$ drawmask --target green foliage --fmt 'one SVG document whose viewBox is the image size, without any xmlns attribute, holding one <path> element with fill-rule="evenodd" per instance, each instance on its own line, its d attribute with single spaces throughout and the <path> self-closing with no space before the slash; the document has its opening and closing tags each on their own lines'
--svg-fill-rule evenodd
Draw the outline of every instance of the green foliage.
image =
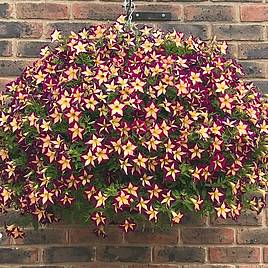
<svg viewBox="0 0 268 268">
<path fill-rule="evenodd" d="M 94 62 L 91 56 L 90 55 L 90 54 L 84 52 L 80 52 L 78 55 L 77 60 L 76 58 L 76 63 L 79 65 L 85 65 L 89 67 L 92 67 L 94 64 Z"/>
<path fill-rule="evenodd" d="M 166 40 L 164 44 L 165 51 L 169 54 L 184 55 L 188 54 L 192 54 L 194 51 L 195 50 L 191 49 L 184 45 L 182 46 L 177 46 L 175 42 L 170 40 Z"/>
</svg>

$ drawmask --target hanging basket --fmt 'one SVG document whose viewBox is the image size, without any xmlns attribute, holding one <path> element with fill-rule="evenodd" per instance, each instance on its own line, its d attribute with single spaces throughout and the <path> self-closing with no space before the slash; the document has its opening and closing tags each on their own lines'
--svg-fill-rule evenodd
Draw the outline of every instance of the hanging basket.
<svg viewBox="0 0 268 268">
<path fill-rule="evenodd" d="M 57 29 L 52 35 L 52 42 L 57 43 L 55 48 L 44 47 L 41 52 L 41 58 L 25 69 L 19 78 L 7 85 L 5 92 L 0 95 L 2 110 L 0 114 L 0 206 L 2 213 L 14 208 L 22 214 L 20 224 L 46 224 L 68 218 L 83 222 L 93 221 L 96 225 L 96 234 L 105 235 L 104 226 L 118 216 L 122 219 L 120 226 L 125 232 L 134 230 L 137 223 L 149 221 L 160 224 L 167 219 L 173 224 L 178 224 L 186 212 L 193 211 L 201 215 L 214 214 L 218 217 L 236 219 L 240 215 L 242 208 L 251 209 L 259 213 L 264 206 L 264 198 L 267 188 L 267 100 L 252 83 L 242 82 L 243 71 L 235 59 L 226 59 L 227 44 L 214 41 L 206 43 L 192 36 L 188 37 L 179 32 L 165 33 L 145 27 L 141 29 L 125 24 L 125 17 L 121 16 L 116 22 L 110 25 L 96 25 L 64 38 Z M 23 230 L 15 224 L 6 224 L 7 233 L 17 238 L 23 236 Z"/>
</svg>

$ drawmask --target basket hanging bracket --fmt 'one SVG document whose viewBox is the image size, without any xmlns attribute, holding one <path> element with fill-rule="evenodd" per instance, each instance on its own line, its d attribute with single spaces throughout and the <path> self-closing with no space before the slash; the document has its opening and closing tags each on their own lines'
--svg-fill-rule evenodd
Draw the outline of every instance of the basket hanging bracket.
<svg viewBox="0 0 268 268">
<path fill-rule="evenodd" d="M 133 0 L 124 0 L 124 2 L 123 6 L 125 9 L 126 14 L 127 18 L 127 22 L 130 24 L 132 21 L 132 16 L 134 12 L 135 8 L 135 4 Z"/>
</svg>

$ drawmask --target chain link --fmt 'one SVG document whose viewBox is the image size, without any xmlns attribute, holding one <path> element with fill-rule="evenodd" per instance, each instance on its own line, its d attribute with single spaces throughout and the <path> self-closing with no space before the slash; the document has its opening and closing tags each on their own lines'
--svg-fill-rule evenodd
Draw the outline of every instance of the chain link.
<svg viewBox="0 0 268 268">
<path fill-rule="evenodd" d="M 131 0 L 124 0 L 124 6 L 127 16 L 127 22 L 130 24 L 132 21 L 132 16 L 135 9 L 135 3 Z"/>
</svg>

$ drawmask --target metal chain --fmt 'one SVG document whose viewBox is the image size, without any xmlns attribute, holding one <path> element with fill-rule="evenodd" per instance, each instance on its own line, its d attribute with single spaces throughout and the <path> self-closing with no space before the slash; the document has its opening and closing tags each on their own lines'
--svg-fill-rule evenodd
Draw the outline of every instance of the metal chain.
<svg viewBox="0 0 268 268">
<path fill-rule="evenodd" d="M 135 3 L 131 0 L 124 0 L 124 6 L 127 16 L 127 22 L 130 24 L 132 21 L 132 16 L 135 9 Z"/>
</svg>

